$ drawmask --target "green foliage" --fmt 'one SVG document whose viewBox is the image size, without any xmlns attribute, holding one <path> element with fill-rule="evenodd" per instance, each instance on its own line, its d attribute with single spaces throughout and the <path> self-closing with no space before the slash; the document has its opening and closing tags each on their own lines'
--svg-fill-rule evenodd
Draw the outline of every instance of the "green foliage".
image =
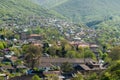
<svg viewBox="0 0 120 80">
<path fill-rule="evenodd" d="M 98 75 L 95 73 L 92 74 L 91 73 L 87 79 L 88 80 L 97 80 L 98 79 Z"/>
<path fill-rule="evenodd" d="M 113 60 L 120 60 L 120 47 L 118 46 L 114 47 L 113 50 L 112 48 L 110 54 L 109 52 L 109 57 Z"/>
<path fill-rule="evenodd" d="M 112 66 L 108 68 L 106 72 L 104 72 L 104 75 L 103 73 L 100 80 L 119 80 L 120 78 L 120 61 L 115 62 L 117 63 L 114 62 L 114 66 L 113 64 Z"/>
<path fill-rule="evenodd" d="M 61 66 L 61 70 L 64 72 L 72 72 L 73 71 L 73 67 L 72 64 L 71 64 L 67 62 L 63 63 Z"/>
<path fill-rule="evenodd" d="M 85 49 L 84 53 L 84 57 L 87 58 L 97 59 L 96 58 L 96 57 L 94 53 L 89 49 Z"/>
<path fill-rule="evenodd" d="M 0 49 L 4 49 L 4 46 L 2 42 L 0 42 Z"/>
<path fill-rule="evenodd" d="M 49 54 L 52 56 L 56 56 L 56 51 L 61 49 L 60 48 L 60 47 L 55 44 L 53 44 L 50 48 L 49 46 L 48 53 Z"/>
<path fill-rule="evenodd" d="M 79 53 L 82 58 L 91 58 L 95 60 L 96 60 L 96 56 L 95 55 L 90 49 L 86 47 L 87 48 L 79 47 L 78 50 Z"/>
<path fill-rule="evenodd" d="M 20 35 L 16 34 L 15 33 L 14 38 L 19 40 L 20 39 Z"/>
<path fill-rule="evenodd" d="M 119 7 L 120 9 L 119 5 L 120 1 L 118 0 L 113 0 L 115 1 L 109 0 L 111 1 L 105 0 L 96 0 L 92 1 L 88 0 L 60 0 L 62 1 L 56 0 L 37 0 L 42 6 L 46 7 L 51 10 L 54 10 L 66 17 L 69 20 L 75 22 L 82 22 L 86 24 L 88 26 L 92 28 L 94 28 L 96 29 L 96 33 L 94 33 L 98 36 L 93 39 L 85 39 L 85 41 L 94 42 L 99 43 L 97 44 L 103 45 L 107 43 L 109 43 L 111 45 L 119 45 L 119 41 L 120 41 L 119 37 L 120 33 L 119 30 L 120 32 L 119 24 L 120 26 L 120 19 L 119 12 L 120 14 Z M 117 8 L 115 7 L 116 5 L 117 7 Z"/>
<path fill-rule="evenodd" d="M 118 19 L 114 19 L 116 20 L 112 19 L 108 20 L 110 19 L 106 20 L 100 23 L 93 26 L 94 27 L 95 27 L 97 32 L 96 32 L 99 37 L 100 38 L 96 38 L 97 42 L 98 43 L 102 45 L 106 45 L 105 44 L 108 43 L 106 46 L 109 48 L 111 46 L 115 45 L 119 45 L 119 36 L 117 35 L 120 35 L 119 29 L 120 30 L 119 26 L 119 22 L 120 20 Z M 120 18 L 119 16 L 116 17 Z"/>
<path fill-rule="evenodd" d="M 91 22 L 93 23 L 95 21 L 104 20 L 104 18 L 108 18 L 108 16 L 111 16 L 115 14 L 119 15 L 120 11 L 119 10 L 120 7 L 119 6 L 120 1 L 118 0 L 113 1 L 111 0 L 110 1 L 106 0 L 96 0 L 92 1 L 88 0 L 64 0 L 58 1 L 60 0 L 37 0 L 41 5 L 51 9 L 51 7 L 54 11 L 55 10 L 66 17 L 70 19 L 68 20 L 71 20 L 77 22 L 83 21 L 84 22 Z M 118 6 L 117 8 L 114 6 Z"/>
<path fill-rule="evenodd" d="M 33 69 L 36 65 L 37 67 L 37 63 L 38 63 L 41 56 L 42 48 L 38 46 L 33 46 L 35 45 L 30 44 L 27 49 L 25 53 L 26 53 L 25 56 L 25 61 L 28 66 L 29 67 Z"/>
<path fill-rule="evenodd" d="M 79 73 L 75 74 L 77 75 L 71 80 L 84 80 L 83 76 Z"/>
<path fill-rule="evenodd" d="M 42 28 L 38 26 L 37 27 L 33 29 L 31 28 L 29 29 L 27 33 L 32 34 L 40 34 L 41 35 L 43 40 L 50 41 L 58 40 L 61 36 L 62 37 L 59 32 L 59 30 L 52 26 L 49 26 L 49 28 L 46 27 Z"/>
<path fill-rule="evenodd" d="M 48 79 L 49 80 L 59 80 L 59 79 L 58 75 L 54 74 L 48 74 L 46 75 Z"/>
<path fill-rule="evenodd" d="M 68 50 L 65 56 L 69 58 L 80 58 L 81 57 L 80 53 L 76 52 L 78 51 L 69 50 L 69 52 Z"/>
<path fill-rule="evenodd" d="M 32 80 L 41 80 L 38 75 L 34 75 L 32 78 Z"/>
<path fill-rule="evenodd" d="M 3 41 L 0 41 L 0 49 L 3 49 L 7 47 L 7 43 Z"/>
<path fill-rule="evenodd" d="M 22 49 L 21 48 L 13 47 L 8 48 L 16 54 L 13 55 L 18 56 L 20 56 L 22 51 Z"/>
<path fill-rule="evenodd" d="M 27 22 L 28 21 L 28 17 L 34 15 L 39 16 L 43 15 L 42 16 L 48 17 L 52 17 L 56 16 L 61 17 L 60 13 L 59 16 L 56 12 L 55 14 L 48 10 L 44 9 L 39 5 L 35 3 L 34 3 L 30 0 L 19 0 L 21 1 L 17 0 L 7 0 L 5 1 L 1 0 L 0 3 L 0 18 L 1 18 L 0 20 L 0 24 L 4 24 L 5 22 L 8 23 L 12 24 L 14 22 L 18 24 L 23 24 Z"/>
<path fill-rule="evenodd" d="M 23 65 L 23 61 L 21 60 L 17 60 L 13 63 L 16 65 Z"/>
<path fill-rule="evenodd" d="M 29 47 L 29 45 L 23 45 L 22 48 L 23 54 L 27 54 L 26 53 Z"/>
<path fill-rule="evenodd" d="M 0 77 L 0 80 L 4 80 L 4 77 Z"/>
</svg>

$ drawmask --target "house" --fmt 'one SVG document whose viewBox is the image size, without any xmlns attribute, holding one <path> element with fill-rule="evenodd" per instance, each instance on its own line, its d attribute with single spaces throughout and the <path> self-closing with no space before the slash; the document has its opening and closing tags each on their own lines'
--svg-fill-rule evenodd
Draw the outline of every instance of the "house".
<svg viewBox="0 0 120 80">
<path fill-rule="evenodd" d="M 56 77 L 54 76 L 58 77 L 59 80 L 63 80 L 64 78 L 61 74 L 61 72 L 59 71 L 44 71 L 43 73 L 46 77 L 47 75 L 46 80 L 48 76 L 49 77 Z"/>
<path fill-rule="evenodd" d="M 76 74 L 71 72 L 69 73 L 62 73 L 62 76 L 63 80 L 72 80 L 70 79 L 74 77 L 74 75 Z"/>
<path fill-rule="evenodd" d="M 89 47 L 89 44 L 84 42 L 85 43 L 82 42 L 78 44 L 78 47 L 83 47 L 84 48 Z"/>
<path fill-rule="evenodd" d="M 99 57 L 99 46 L 96 44 L 89 44 L 89 47 L 94 54 L 95 54 L 98 59 Z"/>
<path fill-rule="evenodd" d="M 5 65 L 0 66 L 0 67 L 3 71 L 7 71 L 6 70 L 11 73 L 18 71 L 16 70 L 27 69 L 27 67 L 21 64 L 22 65 L 15 65 L 14 63 L 17 59 L 18 61 L 18 58 L 14 56 L 10 57 L 12 58 L 8 58 L 4 57 L 5 58 L 0 58 L 1 63 Z"/>
<path fill-rule="evenodd" d="M 96 52 L 99 48 L 100 47 L 96 44 L 89 44 L 89 48 L 94 52 Z"/>
<path fill-rule="evenodd" d="M 78 72 L 82 73 L 84 75 L 90 74 L 94 72 L 97 72 L 98 74 L 102 71 L 106 69 L 106 67 L 98 63 L 94 62 L 89 61 L 91 62 L 84 64 L 79 64 L 74 67 L 75 71 Z"/>
<path fill-rule="evenodd" d="M 42 35 L 36 34 L 31 34 L 31 36 L 30 34 L 28 38 L 31 39 L 41 40 L 42 39 Z"/>
<path fill-rule="evenodd" d="M 43 46 L 42 42 L 38 40 L 33 40 L 35 41 L 31 41 L 31 45 L 32 44 L 35 46 L 39 46 L 43 47 Z"/>
<path fill-rule="evenodd" d="M 88 58 L 84 59 L 80 59 L 72 58 L 73 59 L 69 58 L 57 58 L 45 57 L 41 57 L 39 61 L 39 68 L 45 68 L 50 69 L 54 67 L 54 66 L 58 66 L 58 67 L 62 65 L 62 64 L 67 62 L 73 65 L 73 67 L 78 65 L 79 64 L 83 64 L 91 62 L 89 61 L 94 62 L 94 60 Z"/>
<path fill-rule="evenodd" d="M 28 34 L 25 32 L 21 32 L 20 34 L 20 38 L 21 40 L 25 40 L 28 39 Z"/>
<path fill-rule="evenodd" d="M 66 62 L 70 63 L 74 65 L 79 64 L 83 64 L 87 62 L 92 61 L 92 62 L 95 61 L 89 58 L 84 59 L 70 58 L 57 58 L 45 57 L 41 57 L 39 60 L 39 65 L 42 64 L 49 64 L 57 66 L 59 66 L 64 63 Z"/>
<path fill-rule="evenodd" d="M 49 70 L 53 67 L 56 66 L 60 67 L 63 63 L 67 62 L 71 64 L 72 64 L 73 68 L 74 68 L 75 72 L 79 71 L 84 74 L 91 71 L 97 71 L 95 72 L 100 71 L 107 69 L 99 63 L 89 58 L 83 59 L 69 58 L 55 58 L 45 57 L 41 57 L 39 61 L 39 68 L 45 68 Z"/>
<path fill-rule="evenodd" d="M 15 70 L 15 68 L 10 65 L 4 65 L 0 67 L 2 69 L 0 70 L 6 71 L 6 70 L 11 73 L 13 73 Z"/>
<path fill-rule="evenodd" d="M 7 80 L 32 80 L 33 75 L 24 75 L 22 76 L 17 76 L 13 78 Z"/>
<path fill-rule="evenodd" d="M 79 64 L 77 65 L 73 68 L 77 71 L 90 71 L 91 69 L 85 64 Z"/>
<path fill-rule="evenodd" d="M 70 45 L 81 47 L 86 48 L 84 47 L 89 47 L 89 43 L 82 42 L 78 41 L 73 41 L 68 43 L 72 44 Z"/>
</svg>

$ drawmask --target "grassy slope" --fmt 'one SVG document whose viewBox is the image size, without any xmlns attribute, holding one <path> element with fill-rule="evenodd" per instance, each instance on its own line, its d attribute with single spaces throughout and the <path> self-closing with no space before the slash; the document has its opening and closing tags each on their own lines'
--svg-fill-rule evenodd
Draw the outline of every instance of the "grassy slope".
<svg viewBox="0 0 120 80">
<path fill-rule="evenodd" d="M 58 6 L 68 1 L 69 0 L 31 0 L 33 1 L 40 4 L 41 5 L 46 8 L 50 9 L 54 7 Z"/>
<path fill-rule="evenodd" d="M 20 13 L 23 14 L 37 14 L 38 15 L 42 14 L 47 13 L 47 11 L 40 7 L 39 7 L 36 5 L 32 3 L 28 0 L 1 0 L 0 3 L 0 8 L 1 12 L 0 10 L 1 14 L 8 14 L 12 15 Z"/>
<path fill-rule="evenodd" d="M 46 10 L 48 9 L 43 9 L 41 6 L 34 3 L 29 0 L 0 0 L 0 23 L 2 23 L 2 19 L 7 19 L 12 17 L 16 17 L 19 18 L 24 19 L 28 16 L 34 15 L 39 16 L 51 17 L 54 16 L 59 17 L 63 17 L 61 15 L 56 13 L 52 11 Z"/>
<path fill-rule="evenodd" d="M 120 14 L 120 8 L 119 3 L 120 5 L 120 0 L 66 0 L 68 1 L 64 0 L 59 1 L 61 0 L 37 0 L 43 5 L 41 6 L 45 6 L 49 8 L 53 8 L 51 9 L 55 10 L 66 17 L 73 21 L 77 21 L 77 22 L 81 21 L 85 22 L 89 22 L 97 20 L 102 20 L 107 17 L 110 16 L 118 14 Z M 45 5 L 49 5 L 47 6 Z M 53 6 L 50 6 L 51 5 Z"/>
</svg>

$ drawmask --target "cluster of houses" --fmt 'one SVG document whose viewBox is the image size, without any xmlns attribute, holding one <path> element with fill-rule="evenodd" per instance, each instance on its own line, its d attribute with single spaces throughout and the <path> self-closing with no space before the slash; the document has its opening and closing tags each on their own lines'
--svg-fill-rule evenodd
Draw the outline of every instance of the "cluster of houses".
<svg viewBox="0 0 120 80">
<path fill-rule="evenodd" d="M 0 50 L 0 54 L 1 53 L 4 55 L 0 56 L 0 63 L 6 64 L 4 65 L 0 65 L 0 76 L 6 77 L 5 78 L 5 80 L 31 80 L 31 78 L 34 74 L 38 74 L 41 78 L 45 79 L 46 77 L 46 75 L 53 74 L 57 75 L 59 78 L 59 80 L 69 79 L 75 76 L 76 73 L 79 72 L 84 75 L 88 74 L 92 72 L 97 72 L 102 71 L 106 69 L 106 65 L 103 64 L 102 60 L 97 61 L 99 62 L 93 60 L 89 58 L 80 59 L 72 58 L 52 58 L 48 56 L 44 57 L 42 56 L 39 60 L 39 64 L 38 69 L 41 69 L 38 71 L 31 70 L 26 66 L 25 66 L 24 62 L 23 62 L 20 64 L 16 65 L 15 63 L 17 60 L 21 60 L 23 61 L 25 59 L 22 57 L 17 57 L 13 55 L 15 54 L 14 52 L 9 50 L 10 49 L 3 49 L 5 50 Z M 29 17 L 29 23 L 27 24 L 21 25 L 23 31 L 18 32 L 16 33 L 20 35 L 20 40 L 14 39 L 12 42 L 14 47 L 21 47 L 22 44 L 32 43 L 33 44 L 36 46 L 43 46 L 42 42 L 43 36 L 39 34 L 27 34 L 26 31 L 28 27 L 35 28 L 34 26 L 47 27 L 51 26 L 57 28 L 59 32 L 63 35 L 69 40 L 69 44 L 70 44 L 74 46 L 84 47 L 88 47 L 97 55 L 100 53 L 96 50 L 100 47 L 96 44 L 94 44 L 86 43 L 86 42 L 82 40 L 87 37 L 87 38 L 91 38 L 96 37 L 95 31 L 91 29 L 86 29 L 72 23 L 68 23 L 68 22 L 62 20 L 58 20 L 53 18 L 46 18 L 42 17 L 38 18 L 39 17 L 35 17 L 31 16 L 33 17 Z M 59 69 L 53 69 L 54 66 L 60 67 L 63 63 L 67 63 L 65 62 L 71 63 L 74 70 L 74 71 L 65 74 Z M 9 78 L 7 72 L 11 73 L 15 73 L 20 72 L 23 71 L 24 75 L 22 76 L 18 76 L 13 78 Z M 14 23 L 9 23 L 13 25 L 14 24 L 17 27 L 15 28 L 19 28 L 20 27 L 16 24 Z M 5 40 L 9 43 L 12 41 L 10 40 Z M 59 40 L 58 42 L 57 42 L 59 46 L 61 44 Z M 20 44 L 19 45 L 15 45 L 16 42 Z M 10 26 L 9 24 L 8 26 Z M 92 34 L 89 34 L 90 33 Z"/>
<path fill-rule="evenodd" d="M 38 71 L 30 70 L 28 67 L 21 63 L 22 64 L 16 65 L 15 65 L 14 61 L 15 62 L 20 59 L 23 60 L 25 59 L 22 57 L 18 57 L 14 56 L 15 53 L 14 52 L 9 50 L 10 49 L 3 49 L 5 50 L 1 50 L 1 53 L 5 54 L 4 55 L 0 57 L 0 62 L 3 63 L 8 64 L 6 65 L 0 65 L 0 69 L 1 73 L 0 75 L 5 77 L 6 80 L 31 80 L 31 78 L 34 74 L 38 74 L 41 78 L 46 79 L 46 75 L 53 74 L 58 76 L 59 78 L 59 80 L 70 79 L 74 77 L 77 72 L 79 72 L 84 75 L 85 75 L 92 72 L 99 72 L 105 70 L 107 68 L 106 65 L 104 65 L 102 61 L 100 61 L 98 62 L 93 60 L 89 58 L 80 59 L 72 58 L 52 58 L 48 56 L 41 57 L 39 60 L 39 64 L 38 69 L 41 69 Z M 43 46 L 42 41 L 41 43 L 42 36 L 37 34 L 31 34 L 28 36 L 26 36 L 21 37 L 21 40 L 17 40 L 22 44 L 26 43 L 24 42 L 22 42 L 24 39 L 24 37 L 26 38 L 25 41 L 27 38 L 27 41 L 26 42 L 31 42 L 36 46 Z M 96 54 L 99 54 L 96 50 L 100 47 L 99 46 L 95 44 L 91 44 L 83 42 L 77 41 L 71 41 L 68 43 L 74 46 L 84 47 L 88 47 L 92 50 L 94 51 L 92 52 L 97 52 Z M 69 73 L 64 73 L 59 69 L 54 69 L 52 68 L 56 66 L 59 67 L 64 63 L 66 63 L 67 62 L 71 64 L 72 64 L 72 66 L 74 70 L 75 71 L 73 71 Z M 7 74 L 2 74 L 5 72 L 3 71 L 8 71 L 10 73 L 15 73 L 21 71 L 19 70 L 24 70 L 24 75 L 20 77 L 8 78 Z M 58 42 L 58 46 L 60 43 L 61 42 Z"/>
<path fill-rule="evenodd" d="M 27 80 L 31 80 L 31 78 L 34 74 L 38 74 L 41 78 L 46 79 L 47 79 L 46 76 L 50 74 L 54 74 L 54 75 L 58 76 L 59 80 L 70 79 L 74 77 L 77 72 L 79 72 L 84 75 L 91 74 L 91 72 L 94 73 L 92 72 L 96 72 L 100 73 L 99 72 L 104 70 L 106 69 L 105 65 L 104 65 L 93 60 L 88 58 L 83 59 L 79 59 L 73 58 L 74 59 L 66 58 L 55 58 L 45 57 L 41 57 L 39 60 L 39 67 L 37 67 L 41 70 L 37 71 L 31 70 L 25 66 L 23 65 L 14 66 L 10 65 L 0 66 L 0 68 L 1 72 L 5 70 L 7 70 L 11 73 L 15 73 L 20 70 L 26 70 L 26 75 L 25 73 L 22 77 L 18 76 L 20 77 L 16 77 L 9 79 L 9 78 L 5 80 L 26 80 L 26 78 L 28 78 Z M 54 66 L 60 67 L 63 63 L 66 63 L 67 62 L 71 64 L 72 64 L 72 66 L 74 70 L 74 71 L 68 73 L 64 73 L 59 69 L 53 69 Z M 11 57 L 10 59 L 8 59 L 5 58 L 0 61 L 4 62 L 8 62 L 12 63 Z M 7 74 L 4 74 L 4 76 L 2 72 L 0 75 L 6 77 L 8 77 Z"/>
<path fill-rule="evenodd" d="M 16 26 L 14 27 L 19 28 L 23 30 L 27 30 L 27 28 L 33 28 L 33 30 L 36 26 L 45 27 L 52 27 L 57 28 L 59 32 L 63 35 L 65 35 L 65 37 L 69 40 L 73 40 L 77 41 L 75 40 L 79 41 L 77 40 L 81 41 L 86 39 L 90 39 L 92 42 L 92 40 L 95 41 L 95 39 L 99 37 L 96 32 L 96 30 L 85 27 L 81 24 L 78 25 L 71 22 L 66 21 L 61 19 L 51 18 L 50 17 L 48 18 L 42 16 L 40 17 L 33 15 L 34 16 L 29 16 L 25 19 L 28 20 L 22 24 L 19 25 L 19 23 L 18 25 L 19 19 L 15 18 L 14 20 L 14 18 L 6 19 L 6 24 L 2 25 L 3 27 L 7 27 L 6 26 L 11 28 L 12 26 Z M 22 31 L 21 34 L 23 33 Z M 7 23 L 8 22 L 10 23 Z"/>
</svg>

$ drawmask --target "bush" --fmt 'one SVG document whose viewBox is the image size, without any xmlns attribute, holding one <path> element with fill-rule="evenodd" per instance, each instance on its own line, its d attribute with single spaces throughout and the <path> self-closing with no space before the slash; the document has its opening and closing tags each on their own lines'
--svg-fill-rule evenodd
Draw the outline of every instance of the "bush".
<svg viewBox="0 0 120 80">
<path fill-rule="evenodd" d="M 32 80 L 41 80 L 38 75 L 34 75 L 32 78 Z"/>
</svg>

